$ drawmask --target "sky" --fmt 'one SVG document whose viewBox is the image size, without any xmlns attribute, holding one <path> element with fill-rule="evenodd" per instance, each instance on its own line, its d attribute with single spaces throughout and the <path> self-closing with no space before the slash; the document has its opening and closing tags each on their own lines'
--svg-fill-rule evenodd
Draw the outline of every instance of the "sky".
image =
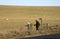
<svg viewBox="0 0 60 39">
<path fill-rule="evenodd" d="M 60 0 L 0 0 L 0 5 L 11 5 L 24 6 L 60 6 Z"/>
</svg>

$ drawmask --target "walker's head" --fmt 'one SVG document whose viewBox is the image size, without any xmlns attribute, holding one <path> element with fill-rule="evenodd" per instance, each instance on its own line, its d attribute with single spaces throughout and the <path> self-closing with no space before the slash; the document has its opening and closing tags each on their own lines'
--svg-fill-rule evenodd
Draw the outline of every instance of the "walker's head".
<svg viewBox="0 0 60 39">
<path fill-rule="evenodd" d="M 30 24 L 30 22 L 26 22 L 29 24 Z"/>
<path fill-rule="evenodd" d="M 37 21 L 39 21 L 39 19 L 34 20 Z"/>
</svg>

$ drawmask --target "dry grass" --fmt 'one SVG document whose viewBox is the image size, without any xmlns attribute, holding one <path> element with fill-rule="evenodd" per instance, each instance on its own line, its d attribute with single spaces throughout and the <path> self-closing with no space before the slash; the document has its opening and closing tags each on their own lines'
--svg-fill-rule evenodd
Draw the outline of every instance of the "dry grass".
<svg viewBox="0 0 60 39">
<path fill-rule="evenodd" d="M 26 26 L 25 26 L 28 21 L 30 22 L 34 25 L 36 19 L 40 18 L 40 17 L 43 18 L 43 26 L 40 27 L 39 32 L 35 30 L 35 27 L 34 26 L 32 26 L 32 30 L 30 31 L 30 35 L 35 35 L 35 34 L 60 33 L 60 7 L 58 6 L 57 7 L 54 7 L 52 6 L 52 7 L 38 7 L 38 6 L 37 7 L 34 7 L 34 6 L 33 7 L 31 6 L 30 7 L 27 7 L 27 6 L 0 6 L 0 37 L 1 39 L 10 39 L 10 38 L 14 38 L 14 37 L 23 37 L 29 35 L 28 33 L 28 30 L 26 29 Z M 49 29 L 47 29 L 47 27 L 46 27 L 46 23 L 49 23 Z M 57 28 L 56 25 L 59 25 Z M 8 18 L 8 20 L 6 20 Z M 54 26 L 54 27 L 51 26 Z M 55 27 L 55 28 L 54 27 Z"/>
</svg>

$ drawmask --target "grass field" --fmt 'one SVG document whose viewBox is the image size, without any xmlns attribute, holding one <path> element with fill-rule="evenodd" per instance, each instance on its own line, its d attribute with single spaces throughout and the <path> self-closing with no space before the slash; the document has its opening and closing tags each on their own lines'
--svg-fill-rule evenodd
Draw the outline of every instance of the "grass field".
<svg viewBox="0 0 60 39">
<path fill-rule="evenodd" d="M 15 34 L 16 34 L 14 30 L 16 30 L 17 31 L 17 33 L 24 33 L 23 35 L 25 35 L 26 34 L 26 28 L 25 26 L 28 21 L 34 24 L 36 19 L 41 18 L 43 19 L 43 24 L 44 24 L 44 26 L 41 26 L 45 28 L 41 28 L 40 32 L 43 30 L 44 31 L 44 33 L 51 32 L 54 30 L 54 32 L 59 31 L 60 32 L 59 30 L 60 30 L 59 28 L 57 30 L 55 30 L 54 29 L 51 31 L 49 30 L 48 32 L 46 28 L 46 25 L 45 25 L 46 23 L 49 23 L 49 26 L 56 26 L 56 25 L 59 25 L 60 28 L 60 6 L 0 6 L 0 34 L 2 32 L 4 33 L 4 32 L 7 32 L 7 33 L 11 31 L 14 31 Z M 31 31 L 32 34 L 35 34 L 35 27 L 33 26 L 33 30 Z M 38 33 L 38 34 L 40 34 Z M 8 32 L 7 32 L 8 31 Z M 24 32 L 25 32 L 25 33 Z M 6 34 L 6 33 L 5 33 Z M 19 34 L 20 35 L 20 34 Z M 22 35 L 22 34 L 21 34 Z M 13 37 L 13 36 L 12 36 Z M 1 39 L 2 39 L 2 38 Z"/>
</svg>

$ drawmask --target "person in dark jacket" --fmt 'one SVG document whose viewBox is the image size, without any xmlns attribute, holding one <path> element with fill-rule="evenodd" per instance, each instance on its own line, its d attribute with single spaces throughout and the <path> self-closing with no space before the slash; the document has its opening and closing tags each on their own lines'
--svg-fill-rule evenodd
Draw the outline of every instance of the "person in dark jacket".
<svg viewBox="0 0 60 39">
<path fill-rule="evenodd" d="M 36 30 L 40 30 L 39 29 L 40 24 L 38 20 L 36 20 L 36 24 L 34 25 L 36 28 Z"/>
</svg>

